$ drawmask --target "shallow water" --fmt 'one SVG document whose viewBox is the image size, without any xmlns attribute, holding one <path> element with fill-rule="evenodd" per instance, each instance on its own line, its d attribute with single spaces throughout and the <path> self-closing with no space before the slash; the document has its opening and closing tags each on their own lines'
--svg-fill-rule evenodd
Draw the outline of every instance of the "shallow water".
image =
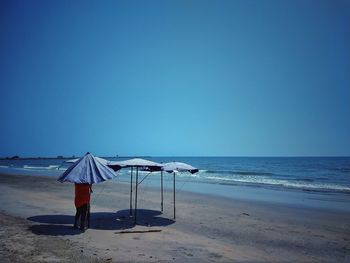
<svg viewBox="0 0 350 263">
<path fill-rule="evenodd" d="M 179 161 L 188 163 L 198 168 L 199 172 L 195 174 L 183 173 L 176 174 L 176 185 L 177 191 L 187 191 L 214 195 L 232 198 L 248 199 L 261 201 L 280 202 L 292 205 L 305 205 L 313 207 L 335 208 L 345 210 L 349 209 L 350 193 L 350 157 L 304 157 L 286 158 L 264 157 L 155 157 L 147 159 L 159 162 Z M 30 160 L 0 160 L 0 172 L 38 175 L 59 176 L 70 164 L 66 163 L 61 159 L 34 159 Z M 160 173 L 150 173 L 140 171 L 139 175 L 143 185 L 159 187 L 160 183 Z M 121 181 L 130 182 L 130 169 L 123 169 L 117 172 L 116 182 Z M 173 188 L 173 175 L 164 173 L 164 188 Z M 108 158 L 110 160 L 117 160 L 117 158 Z M 118 158 L 119 161 L 125 158 Z"/>
</svg>

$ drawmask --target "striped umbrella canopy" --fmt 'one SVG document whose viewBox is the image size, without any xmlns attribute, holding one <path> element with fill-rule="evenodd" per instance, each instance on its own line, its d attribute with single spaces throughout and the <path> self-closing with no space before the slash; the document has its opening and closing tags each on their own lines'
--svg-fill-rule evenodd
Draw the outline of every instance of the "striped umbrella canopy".
<svg viewBox="0 0 350 263">
<path fill-rule="evenodd" d="M 87 153 L 79 159 L 74 161 L 70 160 L 73 164 L 60 176 L 59 175 L 58 181 L 63 182 L 68 182 L 82 184 L 84 183 L 91 184 L 99 183 L 111 179 L 113 179 L 116 175 L 113 170 L 106 165 L 108 161 L 104 159 L 96 157 L 89 153 Z"/>
</svg>

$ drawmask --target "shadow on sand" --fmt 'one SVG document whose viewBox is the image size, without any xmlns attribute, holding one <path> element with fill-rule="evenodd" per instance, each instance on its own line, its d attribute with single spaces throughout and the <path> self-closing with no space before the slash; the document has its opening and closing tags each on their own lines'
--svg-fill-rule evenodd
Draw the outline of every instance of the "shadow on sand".
<svg viewBox="0 0 350 263">
<path fill-rule="evenodd" d="M 27 218 L 28 220 L 42 224 L 33 225 L 29 228 L 34 234 L 43 235 L 50 235 L 54 236 L 59 235 L 76 235 L 82 233 L 81 231 L 73 228 L 74 219 L 74 215 L 40 215 Z M 101 212 L 91 213 L 90 225 L 90 229 L 107 230 L 122 230 L 129 229 L 134 227 L 134 217 L 129 217 L 129 210 L 120 210 L 115 213 L 111 212 Z M 176 221 L 158 216 L 162 213 L 154 210 L 138 209 L 137 212 L 137 224 L 135 225 L 152 227 L 157 226 L 166 226 L 174 223 Z"/>
</svg>

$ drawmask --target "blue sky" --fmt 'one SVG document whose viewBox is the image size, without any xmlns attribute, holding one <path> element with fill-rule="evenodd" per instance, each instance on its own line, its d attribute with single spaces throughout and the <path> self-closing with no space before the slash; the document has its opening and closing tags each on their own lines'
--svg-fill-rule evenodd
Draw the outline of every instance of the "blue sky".
<svg viewBox="0 0 350 263">
<path fill-rule="evenodd" d="M 151 1 L 0 1 L 0 59 L 1 117 L 0 156 L 14 155 L 31 156 L 80 155 L 88 151 L 98 155 L 212 156 L 267 156 L 350 155 L 350 1 L 305 0 L 281 1 L 276 0 L 208 1 Z"/>
</svg>

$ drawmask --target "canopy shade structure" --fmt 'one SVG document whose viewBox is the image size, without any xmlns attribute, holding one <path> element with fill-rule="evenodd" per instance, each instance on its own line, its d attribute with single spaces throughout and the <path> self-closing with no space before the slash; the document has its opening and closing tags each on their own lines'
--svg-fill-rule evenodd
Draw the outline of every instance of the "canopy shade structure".
<svg viewBox="0 0 350 263">
<path fill-rule="evenodd" d="M 108 162 L 108 166 L 115 170 L 115 171 L 120 169 L 123 168 L 137 167 L 144 170 L 155 171 L 161 171 L 162 167 L 162 165 L 158 163 L 151 161 L 139 158 L 134 158 L 132 159 L 131 159 L 123 161 L 114 161 Z"/>
<path fill-rule="evenodd" d="M 123 161 L 119 161 L 109 162 L 108 165 L 110 167 L 114 170 L 116 171 L 122 168 L 131 168 L 130 185 L 130 216 L 132 213 L 132 196 L 133 174 L 133 168 L 136 168 L 136 173 L 135 192 L 135 196 L 134 217 L 134 224 L 136 224 L 137 216 L 137 207 L 138 187 L 139 183 L 138 180 L 139 170 L 145 170 L 150 172 L 157 171 L 161 171 L 162 167 L 162 165 L 158 163 L 143 159 L 139 158 L 133 158 L 135 159 L 131 159 Z"/>
<path fill-rule="evenodd" d="M 180 162 L 170 162 L 162 164 L 161 183 L 161 206 L 163 210 L 163 171 L 165 171 L 169 173 L 173 173 L 173 195 L 174 209 L 173 214 L 175 220 L 176 217 L 176 209 L 175 186 L 176 188 L 175 179 L 175 173 L 178 172 L 189 172 L 192 174 L 196 173 L 200 170 L 188 164 Z"/>
<path fill-rule="evenodd" d="M 63 182 L 68 182 L 82 184 L 84 183 L 91 184 L 99 183 L 111 179 L 113 179 L 116 175 L 113 170 L 106 165 L 107 160 L 101 158 L 95 157 L 92 154 L 88 153 L 82 157 L 74 162 L 60 177 L 59 175 L 58 181 Z"/>
<path fill-rule="evenodd" d="M 163 170 L 170 173 L 178 171 L 179 172 L 189 172 L 192 174 L 197 173 L 199 170 L 196 168 L 188 164 L 180 162 L 171 162 L 163 164 L 162 165 L 162 170 Z"/>
</svg>

